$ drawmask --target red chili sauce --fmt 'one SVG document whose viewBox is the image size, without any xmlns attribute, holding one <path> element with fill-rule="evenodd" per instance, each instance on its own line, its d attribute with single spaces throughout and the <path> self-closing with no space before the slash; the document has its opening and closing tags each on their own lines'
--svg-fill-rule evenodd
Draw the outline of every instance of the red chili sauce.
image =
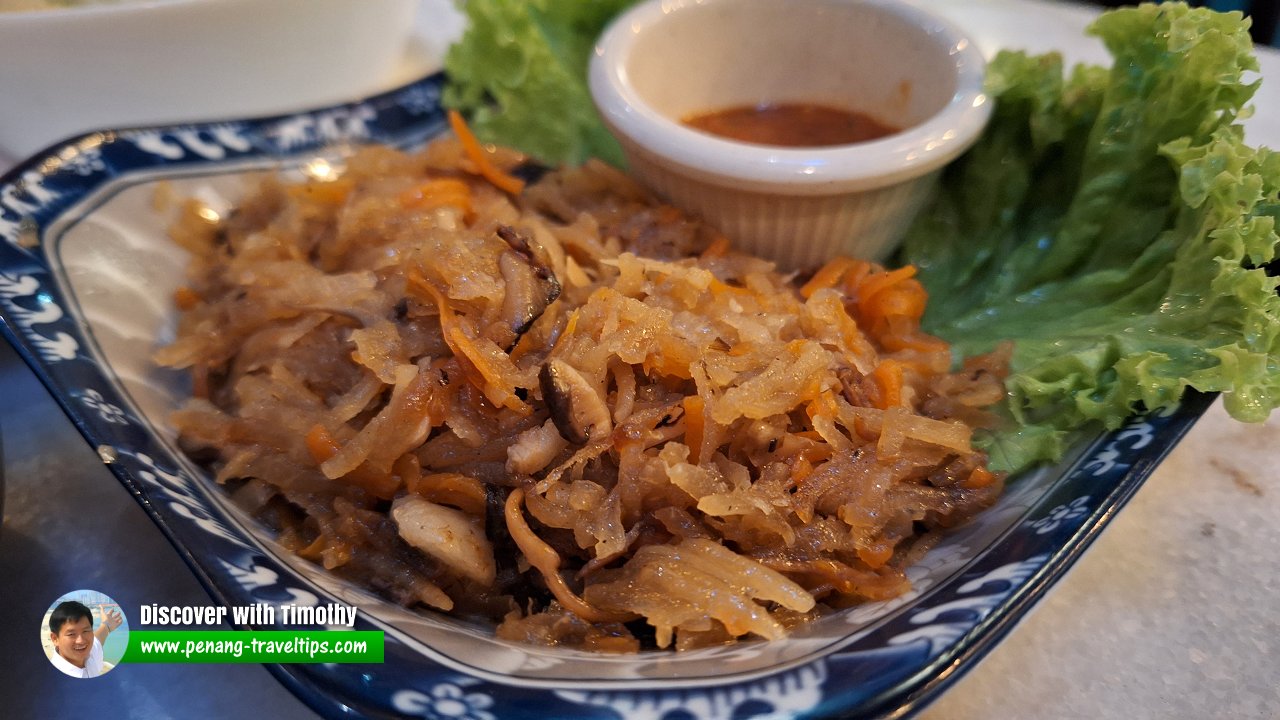
<svg viewBox="0 0 1280 720">
<path fill-rule="evenodd" d="M 877 139 L 900 131 L 862 113 L 823 105 L 804 103 L 779 103 L 740 106 L 687 116 L 681 121 L 686 125 L 702 131 L 727 138 L 755 144 L 794 147 L 810 147 L 840 145 Z"/>
</svg>

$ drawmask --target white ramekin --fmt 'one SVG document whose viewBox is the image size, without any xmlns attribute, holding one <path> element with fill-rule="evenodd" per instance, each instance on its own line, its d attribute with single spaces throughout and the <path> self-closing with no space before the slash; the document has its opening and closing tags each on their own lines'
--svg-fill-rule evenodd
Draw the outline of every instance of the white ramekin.
<svg viewBox="0 0 1280 720">
<path fill-rule="evenodd" d="M 839 253 L 878 260 L 889 254 L 927 198 L 941 169 L 974 143 L 990 116 L 992 103 L 983 90 L 985 62 L 978 48 L 948 21 L 902 0 L 648 0 L 618 17 L 598 40 L 589 68 L 591 94 L 607 125 L 620 140 L 634 175 L 661 196 L 717 226 L 741 249 L 771 258 L 786 268 L 803 269 Z M 738 142 L 691 129 L 679 121 L 692 114 L 748 104 L 783 102 L 815 103 L 857 110 L 904 130 L 880 139 L 841 146 L 786 148 Z"/>
</svg>

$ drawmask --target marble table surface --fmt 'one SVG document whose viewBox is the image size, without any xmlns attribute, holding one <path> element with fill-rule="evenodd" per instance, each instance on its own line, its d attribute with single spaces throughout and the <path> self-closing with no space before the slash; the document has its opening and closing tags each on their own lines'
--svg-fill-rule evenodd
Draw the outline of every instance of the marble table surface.
<svg viewBox="0 0 1280 720">
<path fill-rule="evenodd" d="M 1261 425 L 1244 425 L 1231 420 L 1217 402 L 1075 566 L 987 657 L 918 715 L 921 720 L 1013 719 L 1280 718 L 1280 414 Z M 12 350 L 0 342 L 0 472 L 5 484 L 0 547 L 0 647 L 4 647 L 6 672 L 0 674 L 0 716 L 15 718 L 213 718 L 249 716 L 286 720 L 316 717 L 259 665 L 138 665 L 106 682 L 67 683 L 40 655 L 37 623 L 52 600 L 70 588 L 106 588 L 126 608 L 161 599 L 172 605 L 205 605 L 208 596 L 136 502 L 109 473 Z M 922 3 L 938 8 L 971 31 L 986 52 L 1002 47 L 1063 51 L 1070 60 L 1102 60 L 1106 55 L 1082 30 L 1097 10 L 1085 6 L 1039 0 L 934 0 Z M 1251 141 L 1280 147 L 1280 53 L 1262 51 L 1263 75 L 1276 83 L 1260 91 L 1248 130 Z M 419 37 L 400 71 L 407 76 L 428 69 L 457 23 L 455 16 L 441 14 L 442 0 L 424 0 Z"/>
</svg>

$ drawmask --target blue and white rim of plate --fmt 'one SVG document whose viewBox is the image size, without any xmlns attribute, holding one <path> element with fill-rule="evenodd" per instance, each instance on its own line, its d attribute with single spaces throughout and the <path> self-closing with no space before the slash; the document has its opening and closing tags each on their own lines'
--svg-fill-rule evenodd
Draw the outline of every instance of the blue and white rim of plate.
<svg viewBox="0 0 1280 720">
<path fill-rule="evenodd" d="M 324 715 L 344 718 L 405 716 L 473 720 L 540 717 L 697 719 L 768 717 L 897 717 L 917 710 L 994 645 L 1080 554 L 1213 400 L 1213 396 L 1191 392 L 1179 407 L 1132 418 L 1123 428 L 1099 436 L 1042 489 L 1011 509 L 1019 514 L 997 540 L 948 570 L 943 579 L 896 600 L 851 612 L 867 622 L 818 653 L 768 671 L 700 680 L 701 684 L 570 681 L 530 682 L 443 659 L 418 643 L 362 612 L 356 628 L 387 630 L 383 665 L 272 665 L 273 673 L 311 707 Z M 0 329 L 41 379 L 88 442 L 155 521 L 215 599 L 229 605 L 265 602 L 320 605 L 337 600 L 328 584 L 319 585 L 281 555 L 211 495 L 220 491 L 152 429 L 95 348 L 93 334 L 49 261 L 47 229 L 93 192 L 129 176 L 216 168 L 243 161 L 271 160 L 285 166 L 336 146 L 373 142 L 413 148 L 447 128 L 441 101 L 444 78 L 439 73 L 383 95 L 315 111 L 261 119 L 95 132 L 55 145 L 13 169 L 0 182 Z"/>
</svg>

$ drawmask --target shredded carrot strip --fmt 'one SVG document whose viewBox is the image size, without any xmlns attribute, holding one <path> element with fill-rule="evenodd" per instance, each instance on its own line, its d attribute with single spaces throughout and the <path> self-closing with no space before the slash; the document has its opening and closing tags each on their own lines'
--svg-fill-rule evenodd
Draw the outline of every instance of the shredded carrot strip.
<svg viewBox="0 0 1280 720">
<path fill-rule="evenodd" d="M 492 162 L 488 152 L 481 144 L 466 124 L 460 113 L 451 109 L 448 114 L 449 123 L 453 131 L 460 141 L 468 157 L 476 166 L 480 175 L 496 187 L 510 194 L 519 194 L 524 188 L 524 181 L 495 167 Z"/>
<path fill-rule="evenodd" d="M 843 277 L 842 282 L 844 293 L 847 297 L 856 297 L 857 289 L 873 272 L 873 268 L 872 264 L 866 261 L 857 261 L 847 270 Z"/>
<path fill-rule="evenodd" d="M 427 181 L 401 193 L 398 197 L 399 204 L 404 208 L 433 209 L 449 206 L 458 208 L 469 214 L 472 212 L 472 195 L 470 187 L 460 179 L 442 178 Z"/>
<path fill-rule="evenodd" d="M 809 379 L 806 384 L 800 391 L 798 395 L 798 403 L 807 403 L 817 399 L 824 389 L 822 377 L 814 376 Z"/>
<path fill-rule="evenodd" d="M 685 415 L 685 443 L 690 449 L 689 461 L 693 464 L 698 464 L 700 460 L 701 449 L 705 435 L 705 404 L 701 396 L 695 395 L 685 396 L 682 402 Z"/>
<path fill-rule="evenodd" d="M 990 471 L 983 467 L 975 467 L 968 477 L 960 483 L 961 487 L 967 489 L 976 489 L 984 487 L 990 484 L 994 481 L 996 476 Z"/>
<path fill-rule="evenodd" d="M 809 403 L 806 407 L 806 413 L 811 420 L 818 415 L 822 415 L 829 418 L 834 418 L 838 413 L 838 408 L 835 402 L 833 393 L 829 390 L 825 390 L 820 393 L 816 399 Z"/>
<path fill-rule="evenodd" d="M 756 296 L 755 292 L 749 289 L 730 285 L 718 279 L 713 278 L 710 283 L 709 288 L 714 295 L 719 296 L 726 294 L 742 296 Z"/>
<path fill-rule="evenodd" d="M 807 567 L 804 571 L 807 575 L 817 578 L 819 582 L 829 583 L 838 592 L 842 594 L 853 594 L 858 592 L 859 585 L 850 575 L 850 568 L 842 563 L 828 559 L 819 559 L 806 562 Z"/>
<path fill-rule="evenodd" d="M 465 364 L 460 362 L 465 372 L 468 366 L 473 369 L 482 382 L 478 386 L 490 401 L 524 415 L 531 413 L 532 409 L 515 395 L 512 389 L 508 388 L 504 382 L 499 369 L 475 346 L 474 341 L 456 324 L 445 334 L 446 344 L 453 348 L 460 359 L 465 359 Z"/>
<path fill-rule="evenodd" d="M 305 442 L 309 452 L 317 464 L 322 463 L 337 453 L 340 448 L 323 425 L 317 424 L 308 431 L 305 437 Z"/>
<path fill-rule="evenodd" d="M 354 183 L 348 178 L 340 178 L 332 180 L 314 180 L 299 184 L 289 186 L 287 193 L 296 200 L 309 200 L 323 204 L 336 205 L 343 203 L 354 189 Z"/>
<path fill-rule="evenodd" d="M 917 322 L 923 314 L 927 298 L 922 288 L 913 280 L 907 280 L 879 291 L 860 307 L 864 315 L 877 320 L 891 317 L 905 317 Z"/>
<path fill-rule="evenodd" d="M 708 260 L 724 256 L 730 249 L 730 241 L 725 235 L 717 235 L 713 241 L 708 246 L 699 256 L 699 260 Z"/>
<path fill-rule="evenodd" d="M 879 431 L 871 427 L 869 423 L 860 415 L 854 417 L 852 430 L 862 439 L 868 441 L 873 441 L 878 439 L 879 435 Z"/>
<path fill-rule="evenodd" d="M 791 467 L 791 479 L 794 485 L 798 486 L 804 483 L 814 472 L 814 468 L 808 457 L 802 453 Z"/>
<path fill-rule="evenodd" d="M 820 289 L 834 287 L 848 271 L 858 262 L 846 256 L 837 256 L 829 261 L 815 273 L 813 277 L 801 287 L 800 292 L 801 296 L 807 299 Z"/>
<path fill-rule="evenodd" d="M 371 471 L 363 464 L 339 479 L 362 488 L 379 498 L 390 499 L 399 488 L 399 480 L 388 473 L 380 473 Z M 339 453 L 340 447 L 323 425 L 317 424 L 308 431 L 305 437 L 305 444 L 314 461 L 319 465 Z"/>
<path fill-rule="evenodd" d="M 918 329 L 919 322 L 924 312 L 927 294 L 915 279 L 908 279 L 878 292 L 865 303 L 860 305 L 858 309 L 863 322 L 868 324 L 872 335 L 888 347 L 897 344 L 894 339 L 910 335 L 921 335 Z"/>
<path fill-rule="evenodd" d="M 819 438 L 819 443 L 811 446 L 801 451 L 800 455 L 812 463 L 819 463 L 824 462 L 830 459 L 834 453 L 832 446 L 828 444 L 815 432 L 813 434 Z"/>
<path fill-rule="evenodd" d="M 503 380 L 502 373 L 476 345 L 463 329 L 456 314 L 443 294 L 418 272 L 411 270 L 406 275 L 407 289 L 424 293 L 436 304 L 445 341 L 454 355 L 467 378 L 494 404 L 506 407 L 523 415 L 531 414 L 532 408 L 518 398 Z"/>
<path fill-rule="evenodd" d="M 883 409 L 900 405 L 902 401 L 903 377 L 903 369 L 900 363 L 892 359 L 884 359 L 875 369 L 872 374 L 881 391 L 881 401 L 879 406 Z"/>
<path fill-rule="evenodd" d="M 904 305 L 902 314 L 917 321 L 922 318 L 927 307 L 928 293 L 918 280 L 912 278 L 898 285 L 898 294 L 907 296 Z"/>
<path fill-rule="evenodd" d="M 886 542 L 882 542 L 870 547 L 861 547 L 857 548 L 856 552 L 860 560 L 873 569 L 877 569 L 882 567 L 892 558 L 894 551 L 892 544 Z"/>
<path fill-rule="evenodd" d="M 661 378 L 687 380 L 692 379 L 691 368 L 698 359 L 696 348 L 665 335 L 658 339 L 658 346 L 648 353 L 641 364 L 642 371 L 648 376 Z"/>
<path fill-rule="evenodd" d="M 930 375 L 939 372 L 936 367 L 926 358 L 918 356 L 896 356 L 892 359 L 899 364 L 905 373 L 907 371 L 912 371 L 920 375 Z M 947 367 L 951 366 L 948 362 Z"/>
<path fill-rule="evenodd" d="M 870 275 L 857 286 L 857 298 L 860 306 L 869 303 L 875 295 L 895 284 L 913 277 L 917 271 L 911 264 L 895 270 Z"/>
<path fill-rule="evenodd" d="M 327 542 L 324 536 L 318 536 L 314 541 L 304 548 L 297 550 L 297 554 L 306 559 L 316 561 L 320 559 L 325 548 L 326 548 Z"/>
<path fill-rule="evenodd" d="M 201 301 L 200 297 L 195 291 L 188 287 L 182 286 L 175 290 L 173 296 L 175 304 L 181 311 L 189 311 L 196 307 Z"/>
<path fill-rule="evenodd" d="M 453 342 L 453 330 L 459 329 L 456 313 L 443 294 L 430 282 L 415 270 L 411 270 L 406 273 L 406 281 L 407 289 L 417 291 L 420 296 L 425 294 L 426 298 L 436 305 L 445 340 L 456 357 L 465 355 Z"/>
<path fill-rule="evenodd" d="M 798 454 L 792 464 L 790 478 L 794 488 L 800 488 L 816 471 L 808 449 Z M 798 518 L 805 523 L 809 523 L 813 518 L 816 510 L 810 505 L 799 505 L 794 510 Z M 819 458 L 820 462 L 827 458 Z"/>
<path fill-rule="evenodd" d="M 920 338 L 924 335 L 919 330 L 919 322 L 924 313 L 928 296 L 922 285 L 913 278 L 917 268 L 909 265 L 892 271 L 874 273 L 857 280 L 846 279 L 846 290 L 856 301 L 857 320 L 870 334 L 890 351 L 911 347 L 915 349 L 938 349 Z"/>
<path fill-rule="evenodd" d="M 557 338 L 548 356 L 555 356 L 562 346 L 573 333 L 576 329 L 579 317 L 579 308 L 575 308 L 569 314 L 564 327 Z"/>
<path fill-rule="evenodd" d="M 946 341 L 931 335 L 921 332 L 911 332 L 913 333 L 900 335 L 889 334 L 879 338 L 885 349 L 891 352 L 895 352 L 903 350 L 911 350 L 929 353 L 947 351 L 951 348 Z"/>
</svg>

